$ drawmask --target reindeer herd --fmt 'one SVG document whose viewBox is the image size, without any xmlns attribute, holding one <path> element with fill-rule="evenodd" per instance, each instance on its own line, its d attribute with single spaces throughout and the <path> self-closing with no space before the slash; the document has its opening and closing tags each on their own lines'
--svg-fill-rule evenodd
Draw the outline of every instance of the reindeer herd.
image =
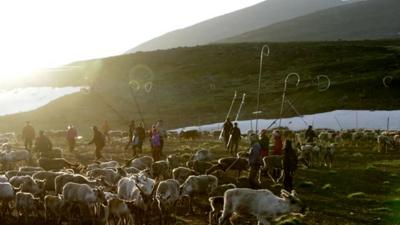
<svg viewBox="0 0 400 225">
<path fill-rule="evenodd" d="M 215 158 L 211 151 L 204 149 L 197 150 L 193 154 L 179 152 L 166 156 L 164 160 L 154 162 L 152 157 L 143 155 L 121 162 L 112 160 L 84 165 L 66 160 L 63 156 L 61 148 L 55 151 L 54 157 L 34 159 L 29 151 L 15 147 L 12 143 L 14 136 L 9 133 L 0 136 L 4 143 L 0 152 L 0 159 L 3 169 L 0 180 L 1 225 L 18 221 L 29 225 L 35 221 L 42 224 L 136 224 L 178 224 L 180 215 L 209 213 L 208 224 L 221 224 L 234 223 L 234 216 L 251 215 L 261 224 L 266 225 L 278 216 L 291 213 L 305 214 L 306 210 L 305 204 L 300 200 L 295 191 L 289 193 L 283 189 L 278 197 L 267 189 L 253 190 L 248 188 L 248 180 L 242 176 L 249 168 L 246 151 L 239 152 L 236 157 Z M 293 139 L 293 145 L 298 151 L 299 161 L 306 167 L 334 167 L 334 155 L 337 147 L 350 145 L 367 148 L 377 147 L 378 151 L 386 153 L 400 148 L 400 134 L 396 132 L 362 131 L 363 130 L 337 132 L 325 130 L 319 132 L 316 143 L 304 143 L 304 132 L 283 131 L 283 138 Z M 270 155 L 263 159 L 264 164 L 259 175 L 275 183 L 280 183 L 282 179 L 282 156 Z"/>
</svg>

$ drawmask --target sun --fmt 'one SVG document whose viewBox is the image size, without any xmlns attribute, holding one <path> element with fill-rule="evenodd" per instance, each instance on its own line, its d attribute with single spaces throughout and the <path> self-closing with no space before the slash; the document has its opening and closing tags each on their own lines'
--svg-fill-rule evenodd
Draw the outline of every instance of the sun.
<svg viewBox="0 0 400 225">
<path fill-rule="evenodd" d="M 5 62 L 0 65 L 0 89 L 2 86 L 11 85 L 17 85 L 23 83 L 27 78 L 32 77 L 34 73 L 40 69 L 38 65 L 31 61 L 23 62 L 25 61 L 16 61 L 8 59 L 0 59 L 1 62 Z"/>
<path fill-rule="evenodd" d="M 4 54 L 5 56 L 0 55 L 0 90 L 3 89 L 15 88 L 24 87 L 28 85 L 33 81 L 38 84 L 42 83 L 39 75 L 50 72 L 55 72 L 68 70 L 75 70 L 80 69 L 80 67 L 74 66 L 64 65 L 68 62 L 72 61 L 72 59 L 65 59 L 56 54 L 47 54 L 48 49 L 44 47 L 42 52 L 39 52 L 35 55 L 30 54 L 28 53 L 18 58 L 8 56 L 13 54 Z M 48 85 L 45 81 L 42 85 Z M 58 56 L 60 59 L 56 59 Z"/>
</svg>

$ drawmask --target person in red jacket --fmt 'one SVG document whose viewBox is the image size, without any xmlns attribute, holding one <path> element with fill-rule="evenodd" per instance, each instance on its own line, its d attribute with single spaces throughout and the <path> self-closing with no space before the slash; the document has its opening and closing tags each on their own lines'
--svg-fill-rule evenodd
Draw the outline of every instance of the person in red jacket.
<svg viewBox="0 0 400 225">
<path fill-rule="evenodd" d="M 271 154 L 276 155 L 282 155 L 283 153 L 283 145 L 281 135 L 279 131 L 280 130 L 276 130 L 272 132 L 275 144 L 274 146 L 273 153 Z"/>
</svg>

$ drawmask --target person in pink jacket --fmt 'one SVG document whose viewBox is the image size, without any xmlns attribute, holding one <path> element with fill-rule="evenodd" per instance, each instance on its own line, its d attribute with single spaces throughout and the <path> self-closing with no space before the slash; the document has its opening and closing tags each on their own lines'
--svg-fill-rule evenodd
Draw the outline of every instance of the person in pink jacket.
<svg viewBox="0 0 400 225">
<path fill-rule="evenodd" d="M 151 136 L 150 143 L 151 141 L 152 154 L 154 161 L 158 161 L 161 160 L 161 136 L 159 132 L 154 125 L 151 131 Z"/>
</svg>

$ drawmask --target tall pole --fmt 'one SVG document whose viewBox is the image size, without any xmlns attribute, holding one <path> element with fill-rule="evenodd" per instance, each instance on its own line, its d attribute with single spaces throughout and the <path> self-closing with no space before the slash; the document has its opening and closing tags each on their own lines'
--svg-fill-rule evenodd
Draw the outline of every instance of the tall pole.
<svg viewBox="0 0 400 225">
<path fill-rule="evenodd" d="M 232 108 L 237 97 L 237 91 L 235 91 L 234 96 L 233 98 L 229 109 L 225 120 L 229 118 Z M 222 128 L 219 136 L 219 140 L 223 139 L 222 138 L 223 132 L 223 128 Z"/>
<path fill-rule="evenodd" d="M 259 73 L 258 82 L 257 100 L 257 104 L 256 115 L 257 113 L 256 119 L 255 130 L 256 128 L 256 133 L 258 133 L 258 123 L 260 108 L 260 97 L 261 85 L 262 67 L 263 62 L 264 50 L 267 49 L 266 57 L 267 56 L 269 56 L 270 50 L 269 46 L 266 43 L 262 48 L 261 52 L 260 61 Z"/>
<path fill-rule="evenodd" d="M 358 121 L 358 111 L 356 111 L 356 125 L 357 123 L 356 128 L 358 129 L 359 128 Z"/>
<path fill-rule="evenodd" d="M 295 73 L 291 73 L 287 75 L 285 79 L 283 92 L 282 96 L 282 100 L 281 105 L 279 117 L 279 128 L 281 125 L 281 120 L 283 111 L 283 107 L 284 105 L 286 92 L 287 88 L 287 84 L 288 80 L 291 76 L 295 76 L 297 79 L 296 87 L 298 86 L 300 82 L 300 78 L 299 74 Z"/>
<path fill-rule="evenodd" d="M 343 130 L 343 128 L 340 123 L 337 117 L 335 115 L 334 117 L 336 121 L 339 126 L 340 129 Z"/>
<path fill-rule="evenodd" d="M 240 113 L 243 105 L 244 105 L 245 101 L 246 94 L 244 93 L 242 97 L 242 100 L 236 115 L 234 122 L 237 122 L 239 118 Z M 230 146 L 231 141 L 232 137 L 232 133 L 231 133 L 228 140 L 227 147 Z"/>
<path fill-rule="evenodd" d="M 243 105 L 244 105 L 245 101 L 246 94 L 244 93 L 242 97 L 242 100 L 237 113 L 235 119 L 235 121 L 236 123 L 239 118 L 240 113 Z"/>
<path fill-rule="evenodd" d="M 390 117 L 388 115 L 387 122 L 387 131 L 389 131 Z"/>
</svg>

